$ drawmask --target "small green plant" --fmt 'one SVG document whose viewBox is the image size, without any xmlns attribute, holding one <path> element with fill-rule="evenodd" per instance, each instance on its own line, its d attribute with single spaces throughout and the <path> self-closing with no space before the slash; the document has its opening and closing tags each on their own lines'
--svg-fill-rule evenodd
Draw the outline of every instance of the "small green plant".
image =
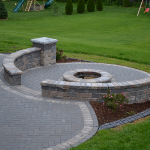
<svg viewBox="0 0 150 150">
<path fill-rule="evenodd" d="M 95 10 L 95 1 L 93 0 L 88 0 L 87 3 L 87 11 L 90 12 L 94 12 Z"/>
<path fill-rule="evenodd" d="M 66 13 L 67 15 L 71 15 L 73 11 L 73 7 L 72 0 L 67 0 L 66 6 L 65 7 Z"/>
<path fill-rule="evenodd" d="M 103 0 L 103 4 L 107 6 L 111 6 L 112 5 L 112 1 L 110 0 Z"/>
<path fill-rule="evenodd" d="M 68 61 L 68 58 L 64 55 L 63 54 L 64 50 L 60 49 L 60 51 L 57 46 L 56 51 L 56 60 L 59 60 Z"/>
<path fill-rule="evenodd" d="M 85 12 L 85 5 L 84 0 L 78 0 L 77 7 L 77 11 L 78 13 L 82 13 Z"/>
<path fill-rule="evenodd" d="M 130 112 L 125 112 L 129 115 L 130 115 Z"/>
<path fill-rule="evenodd" d="M 135 113 L 135 111 L 130 111 L 132 112 L 127 112 L 128 115 L 134 115 Z"/>
<path fill-rule="evenodd" d="M 6 11 L 4 3 L 0 0 L 0 19 L 6 19 L 8 16 L 7 9 Z"/>
<path fill-rule="evenodd" d="M 107 95 L 106 93 L 103 97 L 104 102 L 103 105 L 107 106 L 107 107 L 112 109 L 114 112 L 118 107 L 122 107 L 123 104 L 128 103 L 128 99 L 125 97 L 123 92 L 118 94 L 119 93 L 116 94 L 112 93 L 111 95 L 110 91 L 112 91 L 108 89 L 107 91 Z"/>
<path fill-rule="evenodd" d="M 102 11 L 103 9 L 102 0 L 97 0 L 96 5 L 96 7 L 98 11 Z"/>
<path fill-rule="evenodd" d="M 135 113 L 135 111 L 131 111 L 131 115 L 134 115 Z"/>
<path fill-rule="evenodd" d="M 53 9 L 54 15 L 56 15 L 58 11 L 58 5 L 56 1 L 57 0 L 54 0 L 53 5 Z"/>
<path fill-rule="evenodd" d="M 56 60 L 60 60 L 62 58 L 64 50 L 60 49 L 60 51 L 57 46 L 56 51 Z"/>
</svg>

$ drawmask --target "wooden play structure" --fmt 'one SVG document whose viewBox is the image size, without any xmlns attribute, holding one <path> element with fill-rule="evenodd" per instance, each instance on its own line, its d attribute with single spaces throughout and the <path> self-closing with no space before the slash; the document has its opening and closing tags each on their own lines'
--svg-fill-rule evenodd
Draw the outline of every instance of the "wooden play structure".
<svg viewBox="0 0 150 150">
<path fill-rule="evenodd" d="M 43 5 L 39 4 L 36 0 L 28 0 L 27 3 L 25 10 L 25 11 L 29 11 L 27 12 L 32 11 L 37 11 L 45 9 L 44 8 L 44 4 L 45 6 L 44 1 L 44 0 L 43 1 Z"/>
<path fill-rule="evenodd" d="M 49 5 L 50 7 L 53 2 L 53 0 L 48 0 L 44 5 L 44 0 L 43 1 L 43 5 L 40 4 L 36 1 L 38 0 L 27 0 L 27 5 L 25 6 L 24 7 L 24 3 L 26 0 L 20 0 L 17 4 L 16 6 L 13 10 L 14 13 L 18 13 L 19 9 L 22 7 L 24 8 L 22 9 L 28 12 L 31 11 L 37 11 L 45 9 L 49 7 Z"/>
<path fill-rule="evenodd" d="M 146 1 L 146 5 L 144 5 L 144 0 L 142 0 L 142 1 L 139 8 L 137 15 L 138 16 L 140 12 L 141 8 L 144 8 L 144 13 L 149 12 L 150 8 L 150 0 L 148 0 L 149 4 L 149 8 L 147 8 L 146 9 L 147 3 L 148 5 L 147 0 Z"/>
</svg>

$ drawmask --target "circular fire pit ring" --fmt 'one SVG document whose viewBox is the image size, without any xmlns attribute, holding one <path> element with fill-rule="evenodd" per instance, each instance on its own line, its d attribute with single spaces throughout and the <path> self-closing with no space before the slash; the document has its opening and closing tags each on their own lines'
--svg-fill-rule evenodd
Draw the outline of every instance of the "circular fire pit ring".
<svg viewBox="0 0 150 150">
<path fill-rule="evenodd" d="M 66 72 L 63 74 L 63 78 L 65 81 L 74 82 L 90 83 L 106 83 L 111 81 L 112 77 L 112 75 L 107 72 L 101 70 L 89 69 L 74 69 L 76 70 L 71 70 Z"/>
</svg>

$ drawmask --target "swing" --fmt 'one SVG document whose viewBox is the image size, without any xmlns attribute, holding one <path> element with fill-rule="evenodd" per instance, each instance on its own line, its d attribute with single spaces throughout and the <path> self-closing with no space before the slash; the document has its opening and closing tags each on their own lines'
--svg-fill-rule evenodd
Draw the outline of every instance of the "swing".
<svg viewBox="0 0 150 150">
<path fill-rule="evenodd" d="M 144 5 L 144 1 L 142 0 L 141 4 L 138 11 L 137 16 L 138 16 L 141 8 L 145 8 L 144 9 L 144 13 L 149 12 L 150 8 L 150 0 L 147 0 L 146 0 L 146 5 Z M 149 8 L 146 8 L 147 4 L 147 1 L 149 2 Z M 143 4 L 143 7 L 142 6 Z"/>
<path fill-rule="evenodd" d="M 149 2 L 149 8 L 144 8 L 146 9 L 144 13 L 147 12 L 149 12 L 150 4 L 150 0 L 148 0 Z M 146 1 L 146 7 L 147 5 L 147 0 Z"/>
</svg>

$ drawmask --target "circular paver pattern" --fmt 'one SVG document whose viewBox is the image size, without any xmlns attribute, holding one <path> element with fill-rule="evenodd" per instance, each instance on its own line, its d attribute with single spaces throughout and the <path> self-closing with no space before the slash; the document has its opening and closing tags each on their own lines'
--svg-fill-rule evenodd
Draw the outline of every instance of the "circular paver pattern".
<svg viewBox="0 0 150 150">
<path fill-rule="evenodd" d="M 70 102 L 65 100 L 46 98 L 33 96 L 32 94 L 28 95 L 16 90 L 16 87 L 12 86 L 7 83 L 3 77 L 3 68 L 0 62 L 0 149 L 5 150 L 54 150 L 58 149 L 61 150 L 65 150 L 73 146 L 73 147 L 78 145 L 84 142 L 93 136 L 96 132 L 98 128 L 98 124 L 97 119 L 93 110 L 89 103 L 85 102 L 81 102 L 75 101 Z"/>
<path fill-rule="evenodd" d="M 63 78 L 65 81 L 74 82 L 91 83 L 105 83 L 111 81 L 112 75 L 107 72 L 101 70 L 89 69 L 74 69 L 76 70 L 71 70 L 66 72 L 63 74 Z M 84 75 L 86 77 L 92 77 L 92 79 L 84 79 Z"/>
<path fill-rule="evenodd" d="M 97 63 L 65 63 L 63 64 L 59 64 L 53 65 L 46 67 L 41 67 L 32 69 L 26 72 L 22 75 L 22 85 L 34 90 L 39 91 L 41 91 L 41 88 L 40 83 L 45 80 L 48 79 L 53 80 L 57 80 L 62 77 L 64 73 L 70 70 L 79 69 L 89 69 L 102 70 L 107 72 L 111 74 L 112 75 L 112 79 L 111 82 L 115 80 L 115 81 L 120 82 L 130 81 L 135 80 L 142 79 L 150 76 L 149 75 L 149 74 L 143 71 L 127 67 L 116 65 L 107 64 Z"/>
</svg>

